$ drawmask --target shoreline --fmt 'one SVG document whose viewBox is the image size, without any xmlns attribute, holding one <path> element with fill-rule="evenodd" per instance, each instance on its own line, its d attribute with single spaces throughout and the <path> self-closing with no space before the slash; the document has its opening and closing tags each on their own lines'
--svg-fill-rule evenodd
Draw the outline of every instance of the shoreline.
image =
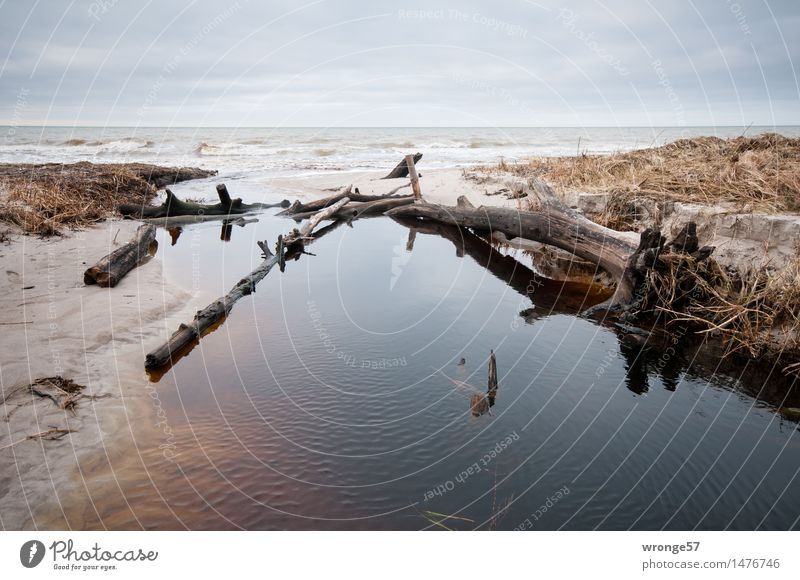
<svg viewBox="0 0 800 580">
<path fill-rule="evenodd" d="M 171 281 L 157 255 L 133 271 L 113 289 L 83 285 L 82 270 L 129 239 L 140 222 L 124 220 L 111 220 L 64 237 L 38 238 L 22 235 L 0 247 L 6 270 L 0 281 L 0 325 L 6 328 L 0 339 L 0 379 L 4 397 L 8 396 L 0 438 L 0 507 L 4 528 L 42 527 L 42 522 L 60 518 L 60 495 L 82 484 L 84 464 L 95 460 L 94 454 L 109 459 L 130 449 L 125 440 L 132 436 L 130 420 L 145 417 L 151 404 L 147 389 L 149 382 L 142 365 L 146 341 L 168 336 L 174 328 L 211 298 L 199 293 L 195 295 Z M 62 376 L 86 387 L 73 410 L 59 409 L 51 400 L 11 391 L 41 378 Z M 56 441 L 24 440 L 26 436 L 52 428 L 71 429 L 70 434 Z"/>
</svg>

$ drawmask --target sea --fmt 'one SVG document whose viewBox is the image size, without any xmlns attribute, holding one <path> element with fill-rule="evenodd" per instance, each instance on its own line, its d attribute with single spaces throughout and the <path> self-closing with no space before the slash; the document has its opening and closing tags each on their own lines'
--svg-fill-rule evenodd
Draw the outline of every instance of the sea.
<svg viewBox="0 0 800 580">
<path fill-rule="evenodd" d="M 269 177 L 286 177 L 319 173 L 390 169 L 404 154 L 423 152 L 422 168 L 449 168 L 518 161 L 534 156 L 560 156 L 614 152 L 661 145 L 683 138 L 712 135 L 723 138 L 774 132 L 800 138 L 800 126 L 696 127 L 528 127 L 521 128 L 455 127 L 398 128 L 394 127 L 245 128 L 241 127 L 200 128 L 195 127 L 49 127 L 8 126 L 0 129 L 0 163 L 142 162 L 165 165 L 194 166 L 218 170 L 222 176 L 248 174 Z"/>
</svg>

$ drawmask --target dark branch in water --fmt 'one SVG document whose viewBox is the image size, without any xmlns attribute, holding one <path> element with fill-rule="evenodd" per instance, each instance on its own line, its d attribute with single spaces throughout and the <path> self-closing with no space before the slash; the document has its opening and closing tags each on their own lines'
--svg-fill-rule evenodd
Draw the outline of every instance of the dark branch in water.
<svg viewBox="0 0 800 580">
<path fill-rule="evenodd" d="M 231 198 L 224 184 L 219 184 L 216 189 L 221 202 L 214 204 L 202 204 L 180 200 L 171 190 L 167 189 L 165 201 L 159 206 L 153 206 L 130 204 L 123 204 L 119 205 L 119 211 L 123 216 L 138 219 L 146 219 L 182 216 L 224 216 L 239 215 L 263 209 L 278 207 L 289 207 L 288 199 L 276 204 L 265 204 L 261 203 L 247 204 L 243 203 L 241 198 Z"/>
</svg>

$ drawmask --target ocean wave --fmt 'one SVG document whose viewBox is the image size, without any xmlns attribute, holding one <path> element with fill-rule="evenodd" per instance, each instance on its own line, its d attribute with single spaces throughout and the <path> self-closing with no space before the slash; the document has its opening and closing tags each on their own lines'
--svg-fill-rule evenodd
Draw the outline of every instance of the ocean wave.
<svg viewBox="0 0 800 580">
<path fill-rule="evenodd" d="M 205 141 L 201 141 L 194 149 L 194 153 L 199 156 L 227 156 L 241 154 L 244 150 L 246 146 L 239 143 L 221 142 L 223 143 L 209 143 Z"/>
<path fill-rule="evenodd" d="M 489 148 L 504 147 L 510 145 L 510 143 L 506 141 L 502 141 L 479 139 L 475 139 L 469 142 L 468 148 L 472 149 L 485 148 Z"/>
<path fill-rule="evenodd" d="M 314 149 L 313 151 L 314 155 L 321 157 L 327 157 L 335 155 L 338 151 L 335 149 Z"/>
<path fill-rule="evenodd" d="M 415 144 L 409 141 L 405 141 L 399 142 L 382 142 L 370 143 L 369 146 L 380 149 L 403 149 L 414 148 Z"/>
</svg>

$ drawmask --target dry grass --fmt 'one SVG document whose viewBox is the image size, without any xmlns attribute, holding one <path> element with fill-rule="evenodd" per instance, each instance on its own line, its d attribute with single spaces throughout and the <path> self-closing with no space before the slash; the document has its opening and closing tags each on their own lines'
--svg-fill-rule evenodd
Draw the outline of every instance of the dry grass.
<svg viewBox="0 0 800 580">
<path fill-rule="evenodd" d="M 102 220 L 113 214 L 121 203 L 147 204 L 155 196 L 158 188 L 183 180 L 211 176 L 214 172 L 191 168 L 170 168 L 144 164 L 93 164 L 86 161 L 74 164 L 12 165 L 0 165 L 0 190 L 4 202 L 0 207 L 0 220 L 19 225 L 25 232 L 46 235 L 58 234 L 61 227 L 77 228 Z"/>
<path fill-rule="evenodd" d="M 638 196 L 659 200 L 673 200 L 700 203 L 732 202 L 752 211 L 800 211 L 800 140 L 770 133 L 754 137 L 741 137 L 730 139 L 703 137 L 679 140 L 663 146 L 607 155 L 581 155 L 573 157 L 536 158 L 526 163 L 510 164 L 503 162 L 497 169 L 524 177 L 541 176 L 560 191 L 602 192 L 612 194 L 619 204 Z"/>
<path fill-rule="evenodd" d="M 753 357 L 782 355 L 785 360 L 797 359 L 800 354 L 800 258 L 795 259 L 784 268 L 770 275 L 764 269 L 753 269 L 733 272 L 724 270 L 712 259 L 698 261 L 684 254 L 668 253 L 660 256 L 656 268 L 649 272 L 642 293 L 641 311 L 666 315 L 670 326 L 683 325 L 698 333 L 721 337 L 730 343 L 729 352 L 743 352 Z"/>
</svg>

